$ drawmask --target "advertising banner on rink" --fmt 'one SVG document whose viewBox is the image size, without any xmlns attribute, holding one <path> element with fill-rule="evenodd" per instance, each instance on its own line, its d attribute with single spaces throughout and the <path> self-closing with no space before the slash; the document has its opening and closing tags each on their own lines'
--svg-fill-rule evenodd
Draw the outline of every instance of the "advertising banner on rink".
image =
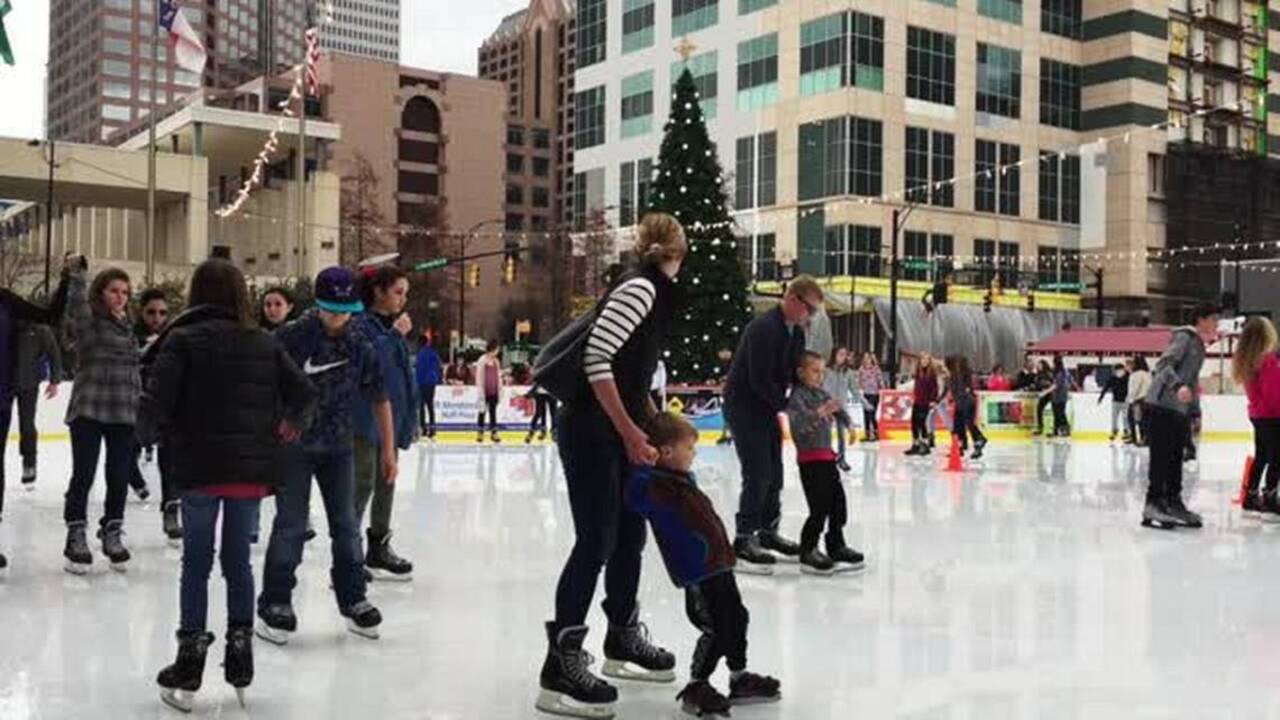
<svg viewBox="0 0 1280 720">
<path fill-rule="evenodd" d="M 446 430 L 475 429 L 480 411 L 485 410 L 485 404 L 479 389 L 473 385 L 457 386 L 442 385 L 436 388 L 435 405 L 437 424 L 440 429 Z M 507 386 L 502 388 L 497 408 L 497 421 L 500 429 L 526 429 L 534 415 L 535 402 L 524 395 L 530 390 L 530 386 Z"/>
</svg>

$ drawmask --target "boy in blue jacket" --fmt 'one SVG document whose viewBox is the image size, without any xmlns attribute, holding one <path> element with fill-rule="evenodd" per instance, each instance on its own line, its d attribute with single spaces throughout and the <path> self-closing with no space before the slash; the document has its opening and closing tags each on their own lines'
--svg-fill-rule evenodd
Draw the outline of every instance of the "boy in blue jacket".
<svg viewBox="0 0 1280 720">
<path fill-rule="evenodd" d="M 433 440 L 436 434 L 436 421 L 434 403 L 436 387 L 443 382 L 443 369 L 441 360 L 428 333 L 424 331 L 422 344 L 417 354 L 415 366 L 415 374 L 420 396 L 419 423 L 422 435 Z"/>
<path fill-rule="evenodd" d="M 409 319 L 403 312 L 409 288 L 406 272 L 393 266 L 386 265 L 365 270 L 362 282 L 362 298 L 367 311 L 353 319 L 354 329 L 366 337 L 376 351 L 386 397 L 390 401 L 394 430 L 394 448 L 407 449 L 416 440 L 419 397 L 405 336 Z M 384 480 L 380 459 L 381 433 L 375 421 L 374 404 L 368 395 L 357 397 L 354 407 L 355 430 L 354 455 L 356 482 L 355 512 L 358 522 L 362 523 L 365 510 L 372 496 L 365 565 L 373 579 L 407 581 L 412 579 L 413 563 L 398 556 L 390 546 L 391 531 L 390 524 L 395 488 L 392 479 Z"/>
</svg>

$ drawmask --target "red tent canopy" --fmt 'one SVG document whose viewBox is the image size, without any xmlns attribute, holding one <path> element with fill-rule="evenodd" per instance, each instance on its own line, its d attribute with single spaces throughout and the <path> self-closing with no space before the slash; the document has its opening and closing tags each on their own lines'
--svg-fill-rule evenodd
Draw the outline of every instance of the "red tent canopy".
<svg viewBox="0 0 1280 720">
<path fill-rule="evenodd" d="M 1156 327 L 1092 328 L 1073 328 L 1029 345 L 1029 352 L 1041 354 L 1111 355 L 1137 354 L 1157 355 L 1163 352 L 1170 342 L 1172 328 L 1165 326 Z"/>
</svg>

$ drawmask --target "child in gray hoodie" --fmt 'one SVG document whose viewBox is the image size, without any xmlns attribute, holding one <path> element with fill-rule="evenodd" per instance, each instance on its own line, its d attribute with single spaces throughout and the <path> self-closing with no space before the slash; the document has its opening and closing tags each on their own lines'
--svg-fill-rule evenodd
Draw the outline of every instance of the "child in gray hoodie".
<svg viewBox="0 0 1280 720">
<path fill-rule="evenodd" d="M 842 403 L 832 398 L 823 388 L 825 358 L 813 352 L 805 352 L 796 373 L 801 383 L 793 386 L 786 410 L 797 454 L 802 484 L 810 513 L 802 531 L 800 560 L 802 572 L 829 575 L 839 570 L 862 570 L 865 566 L 864 556 L 846 545 L 842 532 L 847 519 L 847 504 L 837 464 L 837 456 L 831 446 L 833 418 L 842 417 L 846 424 L 849 420 Z M 826 526 L 826 555 L 817 549 L 818 538 Z"/>
</svg>

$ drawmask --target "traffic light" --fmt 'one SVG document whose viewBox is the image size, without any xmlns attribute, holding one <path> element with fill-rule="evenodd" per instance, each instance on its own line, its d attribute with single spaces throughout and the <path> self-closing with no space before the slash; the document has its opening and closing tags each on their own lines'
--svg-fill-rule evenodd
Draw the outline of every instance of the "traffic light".
<svg viewBox="0 0 1280 720">
<path fill-rule="evenodd" d="M 985 294 L 983 300 L 983 313 L 990 313 L 992 308 L 993 298 L 993 294 L 991 290 L 988 290 Z"/>
<path fill-rule="evenodd" d="M 1034 312 L 1035 308 L 1035 298 L 1034 291 L 1029 291 L 1027 297 L 1027 312 Z"/>
<path fill-rule="evenodd" d="M 947 303 L 948 299 L 948 284 L 942 280 L 933 284 L 932 302 L 935 306 Z"/>
<path fill-rule="evenodd" d="M 507 285 L 511 285 L 515 283 L 517 273 L 516 260 L 514 256 L 508 256 L 504 259 L 502 271 L 503 284 Z"/>
<path fill-rule="evenodd" d="M 480 268 L 478 264 L 472 264 L 468 269 L 468 285 L 472 288 L 478 288 L 480 285 Z"/>
</svg>

